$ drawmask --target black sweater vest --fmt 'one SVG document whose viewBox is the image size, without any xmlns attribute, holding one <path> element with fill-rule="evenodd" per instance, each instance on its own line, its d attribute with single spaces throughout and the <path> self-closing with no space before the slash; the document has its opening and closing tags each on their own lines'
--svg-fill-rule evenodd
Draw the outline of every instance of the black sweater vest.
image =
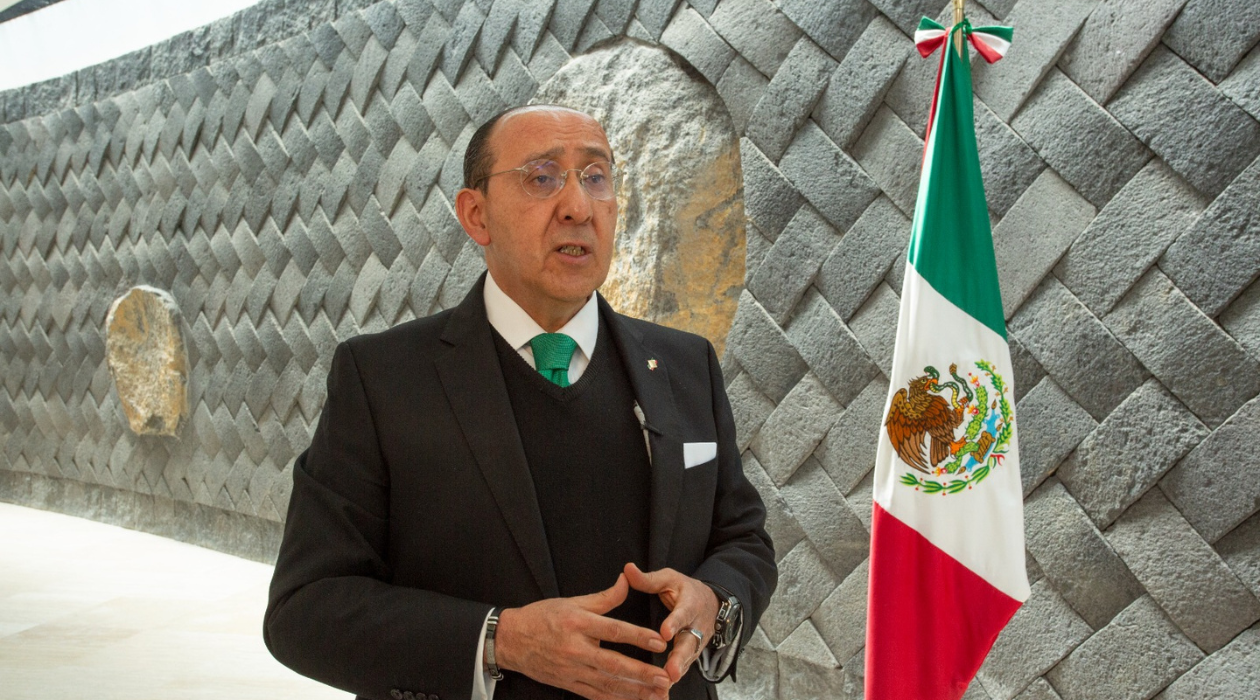
<svg viewBox="0 0 1260 700">
<path fill-rule="evenodd" d="M 643 431 L 633 411 L 635 398 L 624 364 L 611 338 L 605 334 L 602 322 L 595 350 L 586 370 L 575 384 L 564 388 L 551 383 L 534 369 L 495 332 L 504 379 L 534 484 L 561 595 L 567 597 L 591 593 L 611 587 L 628 561 L 647 571 L 651 471 Z M 626 602 L 609 616 L 650 628 L 650 605 L 648 595 L 631 590 Z M 650 663 L 650 653 L 636 648 L 604 644 L 610 648 Z"/>
</svg>

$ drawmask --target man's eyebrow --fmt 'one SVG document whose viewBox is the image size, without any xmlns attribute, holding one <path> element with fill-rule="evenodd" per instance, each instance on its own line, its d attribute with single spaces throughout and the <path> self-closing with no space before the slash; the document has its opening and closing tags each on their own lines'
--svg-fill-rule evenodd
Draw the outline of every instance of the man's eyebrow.
<svg viewBox="0 0 1260 700">
<path fill-rule="evenodd" d="M 526 163 L 538 160 L 552 160 L 563 153 L 563 147 L 556 147 L 543 152 L 537 152 L 529 154 L 525 159 Z"/>
<path fill-rule="evenodd" d="M 590 156 L 599 158 L 611 162 L 612 158 L 610 153 L 601 148 L 591 146 L 587 146 L 582 149 L 584 153 Z"/>
<path fill-rule="evenodd" d="M 543 152 L 537 152 L 529 154 L 525 159 L 525 162 L 530 162 L 538 160 L 553 160 L 564 153 L 564 147 L 556 147 Z M 612 158 L 610 153 L 601 148 L 593 146 L 585 146 L 580 149 L 583 154 L 611 162 Z"/>
</svg>

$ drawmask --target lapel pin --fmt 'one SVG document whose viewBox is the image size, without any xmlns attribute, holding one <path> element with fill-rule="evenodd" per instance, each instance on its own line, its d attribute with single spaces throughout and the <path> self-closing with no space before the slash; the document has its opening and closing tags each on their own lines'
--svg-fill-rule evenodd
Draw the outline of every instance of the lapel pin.
<svg viewBox="0 0 1260 700">
<path fill-rule="evenodd" d="M 654 370 L 657 368 L 658 364 L 656 359 L 647 359 L 647 365 L 650 370 Z"/>
</svg>

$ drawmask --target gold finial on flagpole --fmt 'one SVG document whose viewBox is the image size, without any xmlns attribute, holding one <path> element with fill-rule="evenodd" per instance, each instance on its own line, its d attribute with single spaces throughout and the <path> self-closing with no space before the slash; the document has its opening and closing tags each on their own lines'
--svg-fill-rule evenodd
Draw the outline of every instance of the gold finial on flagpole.
<svg viewBox="0 0 1260 700">
<path fill-rule="evenodd" d="M 954 26 L 960 25 L 964 18 L 964 0 L 953 0 L 954 10 Z M 954 42 L 956 51 L 961 55 L 963 54 L 963 39 L 961 33 L 954 35 Z"/>
</svg>

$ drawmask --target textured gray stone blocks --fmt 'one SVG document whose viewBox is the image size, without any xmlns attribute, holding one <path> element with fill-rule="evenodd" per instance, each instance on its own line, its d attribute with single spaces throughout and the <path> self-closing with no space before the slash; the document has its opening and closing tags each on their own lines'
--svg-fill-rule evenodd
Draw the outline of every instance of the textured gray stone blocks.
<svg viewBox="0 0 1260 700">
<path fill-rule="evenodd" d="M 571 1 L 559 1 L 549 20 L 549 27 L 553 38 L 557 40 L 567 52 L 571 52 L 582 32 L 582 25 L 586 25 L 586 20 L 590 15 L 594 0 L 575 0 Z"/>
<path fill-rule="evenodd" d="M 1060 71 L 1052 69 L 1010 125 L 1037 150 L 1038 154 L 1082 195 L 1096 206 L 1101 207 L 1151 158 L 1148 150 L 1122 126 Z"/>
<path fill-rule="evenodd" d="M 882 411 L 888 395 L 888 382 L 881 376 L 876 376 L 847 406 L 815 451 L 815 455 L 841 493 L 850 493 L 864 476 L 873 469 L 882 421 Z"/>
<path fill-rule="evenodd" d="M 736 56 L 730 63 L 715 86 L 730 113 L 736 133 L 742 134 L 746 128 L 753 111 L 770 81 L 741 56 Z"/>
<path fill-rule="evenodd" d="M 1132 354 L 1056 279 L 1052 277 L 1045 281 L 1010 322 L 1009 329 L 1023 347 L 1062 387 L 1096 419 L 1104 418 L 1147 379 L 1147 372 Z"/>
<path fill-rule="evenodd" d="M 1155 46 L 1186 3 L 1186 0 L 1103 0 L 1086 20 L 1059 62 L 1059 67 L 1085 92 L 1097 102 L 1105 104 Z"/>
<path fill-rule="evenodd" d="M 1018 135 L 977 98 L 973 102 L 978 152 L 988 206 L 993 214 L 1004 216 L 1020 197 L 1045 169 L 1045 164 L 1033 149 Z"/>
<path fill-rule="evenodd" d="M 1214 82 L 1220 82 L 1260 37 L 1260 8 L 1254 3 L 1233 3 L 1220 0 L 1189 0 L 1167 33 L 1163 42 Z"/>
<path fill-rule="evenodd" d="M 1072 399 L 1052 378 L 1046 377 L 1017 401 L 1017 414 L 1019 423 L 1020 471 L 1025 496 L 1032 492 L 1098 425 L 1091 415 Z"/>
<path fill-rule="evenodd" d="M 1253 516 L 1230 532 L 1215 543 L 1215 549 L 1234 573 L 1251 591 L 1256 597 L 1260 599 L 1260 517 Z"/>
<path fill-rule="evenodd" d="M 913 36 L 914 31 L 918 24 L 921 17 L 926 16 L 933 17 L 937 15 L 941 8 L 941 3 L 931 0 L 873 0 L 872 4 L 893 21 L 897 28 L 908 36 Z"/>
<path fill-rule="evenodd" d="M 1157 269 L 1153 269 L 1123 298 L 1103 321 L 1141 362 L 1209 426 L 1216 427 L 1260 391 L 1260 364 L 1198 309 Z"/>
<path fill-rule="evenodd" d="M 1159 696 L 1160 700 L 1191 700 L 1201 698 L 1260 697 L 1260 627 L 1246 630 L 1226 646 L 1202 661 L 1175 681 Z"/>
<path fill-rule="evenodd" d="M 769 77 L 775 76 L 800 37 L 802 31 L 794 24 L 768 0 L 722 0 L 708 19 L 711 25 L 729 44 L 762 73 Z"/>
<path fill-rule="evenodd" d="M 1143 589 L 1116 553 L 1073 498 L 1055 479 L 1046 483 L 1028 498 L 1025 505 L 1025 528 L 1027 547 L 1046 577 L 1069 605 L 1094 629 L 1102 628 L 1118 613 L 1143 594 Z"/>
<path fill-rule="evenodd" d="M 864 0 L 835 0 L 831 2 L 817 2 L 810 0 L 782 0 L 779 5 L 783 13 L 821 47 L 838 60 L 843 59 L 870 21 L 878 15 L 876 9 Z"/>
<path fill-rule="evenodd" d="M 807 365 L 780 328 L 746 289 L 741 295 L 739 304 L 728 339 L 727 353 L 733 352 L 735 358 L 748 373 L 761 391 L 773 401 L 780 402 L 806 373 Z"/>
<path fill-rule="evenodd" d="M 1112 198 L 1069 249 L 1055 269 L 1056 276 L 1095 314 L 1106 314 L 1124 294 L 1175 239 L 1189 228 L 1206 206 L 1205 199 L 1157 158 L 1151 161 Z"/>
<path fill-rule="evenodd" d="M 822 697 L 845 697 L 846 675 L 810 623 L 806 621 L 778 649 L 780 692 L 781 698 Z"/>
<path fill-rule="evenodd" d="M 849 320 L 849 327 L 872 359 L 886 376 L 891 375 L 891 366 L 895 343 L 900 301 L 898 297 L 887 284 L 880 284 L 873 291 L 868 299 Z"/>
<path fill-rule="evenodd" d="M 729 678 L 721 684 L 721 697 L 725 700 L 763 700 L 767 698 L 778 698 L 779 677 L 777 655 L 772 651 L 750 647 L 740 652 L 739 672 L 741 679 L 737 682 Z"/>
<path fill-rule="evenodd" d="M 1133 393 L 1102 422 L 1098 429 L 1085 439 L 1058 471 L 1060 478 L 1099 527 L 1106 527 L 1144 493 L 1180 459 L 1206 437 L 1209 430 L 1158 382 L 1152 379 Z"/>
<path fill-rule="evenodd" d="M 746 449 L 765 421 L 774 409 L 774 403 L 759 391 L 746 372 L 740 372 L 726 388 L 734 416 L 738 448 L 742 451 Z"/>
<path fill-rule="evenodd" d="M 1203 653 L 1173 625 L 1149 596 L 1143 596 L 1128 607 L 1107 626 L 1082 644 L 1069 656 L 1047 673 L 1047 678 L 1064 700 L 1094 700 L 1098 698 L 1150 697 L 1204 657 Z"/>
<path fill-rule="evenodd" d="M 880 193 L 878 185 L 846 154 L 841 150 L 812 122 L 806 122 L 800 129 L 783 155 L 780 166 L 782 172 L 809 202 L 839 230 L 847 230 Z"/>
<path fill-rule="evenodd" d="M 829 224 L 810 207 L 801 207 L 776 240 L 749 281 L 748 288 L 777 323 L 783 324 L 797 304 L 807 286 L 812 282 L 820 264 L 839 241 L 839 236 Z"/>
<path fill-rule="evenodd" d="M 848 503 L 816 460 L 808 459 L 779 492 L 790 510 L 833 573 L 842 578 L 849 575 L 869 555 L 870 535 L 863 523 L 850 509 Z"/>
<path fill-rule="evenodd" d="M 1160 487 L 1207 542 L 1214 542 L 1260 509 L 1260 483 L 1254 477 L 1255 456 L 1260 447 L 1260 401 L 1254 398 L 1194 449 L 1165 478 Z"/>
<path fill-rule="evenodd" d="M 1228 78 L 1219 84 L 1220 91 L 1228 97 L 1254 117 L 1260 120 L 1260 49 L 1253 49 Z"/>
<path fill-rule="evenodd" d="M 1038 678 L 1031 683 L 1025 690 L 1015 697 L 1015 700 L 1061 700 L 1061 698 L 1045 678 Z"/>
<path fill-rule="evenodd" d="M 994 246 L 1004 311 L 1008 319 L 1020 308 L 1042 279 L 1095 216 L 1097 210 L 1052 170 L 1045 170 L 1029 187 L 994 230 Z"/>
<path fill-rule="evenodd" d="M 1055 63 L 1081 25 L 1098 4 L 1098 0 L 1072 0 L 1068 2 L 1046 3 L 1033 0 L 1017 3 L 1003 22 L 1016 28 L 1027 27 L 1029 31 L 1020 32 L 1008 55 L 997 64 L 992 66 L 977 60 L 973 68 L 975 92 L 1003 121 L 1009 121 Z"/>
<path fill-rule="evenodd" d="M 848 660 L 865 646 L 869 569 L 869 558 L 860 563 L 822 603 L 810 619 L 819 634 L 836 657 Z"/>
<path fill-rule="evenodd" d="M 808 117 L 826 86 L 827 79 L 837 67 L 836 62 L 806 37 L 802 37 L 786 58 L 782 67 L 774 75 L 752 113 L 747 128 L 747 135 L 772 160 L 780 160 L 795 134 Z M 750 59 L 755 67 L 757 62 Z"/>
<path fill-rule="evenodd" d="M 1126 85 L 1117 93 L 1108 106 L 1111 113 L 1188 181 L 1206 195 L 1215 197 L 1260 154 L 1260 124 L 1174 54 L 1159 46 L 1150 55 Z"/>
<path fill-rule="evenodd" d="M 742 460 L 743 470 L 746 476 L 759 493 L 767 507 L 766 529 L 774 543 L 776 561 L 780 561 L 806 536 L 804 531 L 778 490 L 753 453 L 749 451 L 743 453 Z"/>
<path fill-rule="evenodd" d="M 768 417 L 761 430 L 751 443 L 751 449 L 776 485 L 782 487 L 807 458 L 836 420 L 842 408 L 830 395 L 816 376 L 807 373 Z"/>
<path fill-rule="evenodd" d="M 744 199 L 745 211 L 760 232 L 773 242 L 805 201 L 779 169 L 747 138 L 740 140 L 741 152 L 741 162 L 744 175 Z"/>
<path fill-rule="evenodd" d="M 909 238 L 911 220 L 885 197 L 878 197 L 844 235 L 836 247 L 824 262 L 815 281 L 816 286 L 843 320 L 852 316 L 883 277 L 897 257 L 904 254 Z"/>
<path fill-rule="evenodd" d="M 736 53 L 694 9 L 686 8 L 676 14 L 662 35 L 661 42 L 677 52 L 702 74 L 710 83 L 717 85 Z"/>
<path fill-rule="evenodd" d="M 770 641 L 776 645 L 780 644 L 803 622 L 811 615 L 840 582 L 827 566 L 812 543 L 805 538 L 780 561 L 778 587 L 759 625 Z"/>
<path fill-rule="evenodd" d="M 813 118 L 830 138 L 843 147 L 848 148 L 866 126 L 897 77 L 913 48 L 905 42 L 903 35 L 883 16 L 877 15 L 864 29 L 832 75 L 827 86 L 813 112 Z M 821 3 L 808 2 L 809 7 L 823 7 Z"/>
<path fill-rule="evenodd" d="M 846 405 L 880 372 L 868 358 L 855 337 L 841 321 L 829 304 L 816 292 L 811 291 L 801 303 L 785 333 L 817 377 L 839 404 Z"/>
<path fill-rule="evenodd" d="M 1161 261 L 1161 267 L 1206 315 L 1215 316 L 1260 273 L 1260 187 L 1260 158 L 1256 159 L 1204 212 L 1191 228 L 1171 245 Z"/>
<path fill-rule="evenodd" d="M 975 677 L 991 697 L 1005 700 L 1015 696 L 1036 678 L 1051 668 L 1089 637 L 1092 631 L 1087 623 L 1078 616 L 1045 579 L 1032 586 L 1031 595 L 1018 610 L 1000 634 Z"/>
<path fill-rule="evenodd" d="M 1107 533 L 1108 540 L 1159 606 L 1198 647 L 1209 653 L 1221 648 L 1239 633 L 1260 618 L 1260 603 L 1159 490 L 1153 490 L 1130 508 Z"/>
<path fill-rule="evenodd" d="M 443 50 L 441 61 L 441 70 L 450 80 L 462 74 L 469 61 L 473 56 L 473 50 L 486 17 L 481 8 L 474 2 L 463 3 L 458 14 L 451 22 L 451 31 Z"/>
<path fill-rule="evenodd" d="M 1254 283 L 1237 298 L 1219 317 L 1220 324 L 1226 331 L 1255 357 L 1260 357 L 1260 284 Z"/>
<path fill-rule="evenodd" d="M 888 107 L 882 107 L 876 112 L 871 121 L 853 147 L 853 156 L 864 170 L 875 180 L 886 195 L 908 216 L 913 216 L 920 177 L 920 166 L 923 143 Z"/>
<path fill-rule="evenodd" d="M 516 23 L 520 3 L 509 0 L 502 2 L 496 2 L 486 10 L 486 17 L 483 23 L 480 35 L 474 50 L 477 61 L 486 73 L 494 74 L 505 51 L 509 44 L 508 40 Z"/>
</svg>

